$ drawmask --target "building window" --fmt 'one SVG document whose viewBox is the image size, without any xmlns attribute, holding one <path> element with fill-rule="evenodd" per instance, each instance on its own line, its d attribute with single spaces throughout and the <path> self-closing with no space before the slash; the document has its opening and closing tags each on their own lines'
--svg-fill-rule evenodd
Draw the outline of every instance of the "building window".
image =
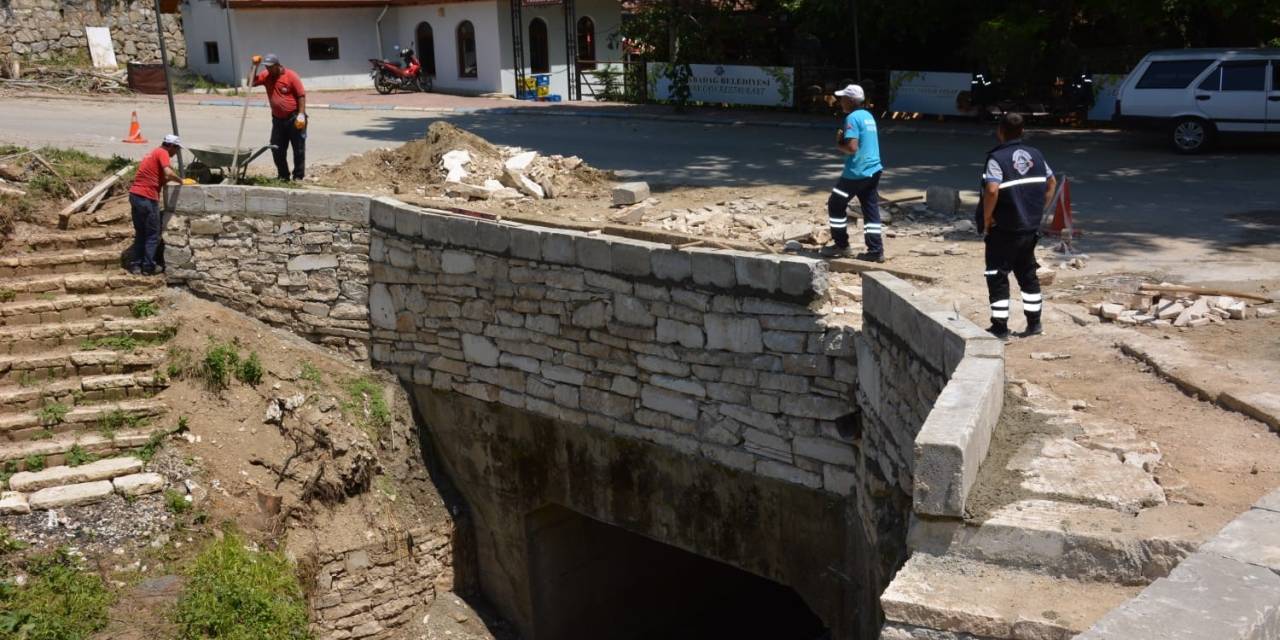
<svg viewBox="0 0 1280 640">
<path fill-rule="evenodd" d="M 310 60 L 335 60 L 339 59 L 339 46 L 337 38 L 309 38 L 307 41 Z"/>
<path fill-rule="evenodd" d="M 535 74 L 545 74 L 550 72 L 547 25 L 541 18 L 535 18 L 529 24 L 529 46 L 531 71 Z"/>
<path fill-rule="evenodd" d="M 434 43 L 433 30 L 430 24 L 426 22 L 421 22 L 416 29 L 416 38 L 417 54 L 424 73 L 431 76 L 436 76 L 436 66 L 434 50 Z"/>
<path fill-rule="evenodd" d="M 596 40 L 594 23 L 592 19 L 584 16 L 577 21 L 577 65 L 579 69 L 596 69 Z"/>
<path fill-rule="evenodd" d="M 206 63 L 211 65 L 220 63 L 220 58 L 219 54 L 218 43 L 210 41 L 204 43 L 204 47 L 206 60 Z"/>
<path fill-rule="evenodd" d="M 478 72 L 476 54 L 475 29 L 470 21 L 464 21 L 457 26 L 456 35 L 458 58 L 458 73 L 460 78 L 477 78 Z"/>
</svg>

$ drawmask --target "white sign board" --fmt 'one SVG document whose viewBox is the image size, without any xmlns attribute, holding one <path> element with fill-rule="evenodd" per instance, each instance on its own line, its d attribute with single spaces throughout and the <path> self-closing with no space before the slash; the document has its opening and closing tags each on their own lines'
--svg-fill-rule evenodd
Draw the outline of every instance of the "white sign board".
<svg viewBox="0 0 1280 640">
<path fill-rule="evenodd" d="M 689 86 L 691 94 L 689 100 L 693 102 L 790 107 L 794 101 L 794 69 L 789 67 L 767 67 L 690 64 L 692 71 Z M 666 101 L 671 99 L 671 81 L 668 76 L 671 65 L 664 63 L 648 63 L 647 68 L 650 100 Z"/>
<path fill-rule="evenodd" d="M 86 27 L 85 30 L 92 61 L 95 68 L 115 70 L 118 65 L 115 57 L 113 44 L 109 28 L 105 27 Z"/>
<path fill-rule="evenodd" d="M 1087 115 L 1087 119 L 1093 121 L 1109 121 L 1113 117 L 1118 90 L 1127 76 L 1114 74 L 1095 74 L 1093 78 L 1094 82 L 1095 103 Z"/>
<path fill-rule="evenodd" d="M 971 73 L 941 72 L 890 71 L 891 98 L 889 108 L 893 112 L 916 113 L 936 115 L 970 115 L 958 107 L 958 98 L 961 92 L 970 91 Z"/>
</svg>

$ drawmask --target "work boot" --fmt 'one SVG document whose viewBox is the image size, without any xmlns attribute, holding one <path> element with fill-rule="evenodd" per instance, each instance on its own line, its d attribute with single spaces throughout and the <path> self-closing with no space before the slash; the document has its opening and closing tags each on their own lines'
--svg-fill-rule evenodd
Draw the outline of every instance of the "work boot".
<svg viewBox="0 0 1280 640">
<path fill-rule="evenodd" d="M 885 259 L 883 253 L 862 252 L 856 255 L 855 260 L 878 263 L 884 263 Z"/>
<path fill-rule="evenodd" d="M 1030 321 L 1025 331 L 1023 332 L 1021 337 L 1029 337 L 1043 334 L 1043 328 L 1041 323 L 1038 319 L 1034 321 Z"/>
<path fill-rule="evenodd" d="M 847 257 L 850 252 L 850 246 L 841 246 L 834 244 L 823 246 L 819 251 L 819 256 L 826 258 L 840 258 Z"/>
<path fill-rule="evenodd" d="M 1010 333 L 1007 324 L 993 322 L 991 326 L 987 330 L 987 332 L 1003 341 L 1008 339 L 1010 337 Z"/>
</svg>

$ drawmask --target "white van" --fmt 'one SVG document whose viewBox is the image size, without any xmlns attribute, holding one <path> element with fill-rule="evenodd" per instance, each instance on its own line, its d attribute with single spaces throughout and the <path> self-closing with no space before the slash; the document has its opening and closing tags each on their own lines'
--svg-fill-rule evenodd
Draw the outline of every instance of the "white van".
<svg viewBox="0 0 1280 640">
<path fill-rule="evenodd" d="M 1116 95 L 1115 119 L 1124 123 L 1154 125 L 1166 128 L 1175 150 L 1181 153 L 1197 153 L 1207 148 L 1219 133 L 1280 133 L 1280 49 L 1188 49 L 1150 52 L 1126 78 Z"/>
</svg>

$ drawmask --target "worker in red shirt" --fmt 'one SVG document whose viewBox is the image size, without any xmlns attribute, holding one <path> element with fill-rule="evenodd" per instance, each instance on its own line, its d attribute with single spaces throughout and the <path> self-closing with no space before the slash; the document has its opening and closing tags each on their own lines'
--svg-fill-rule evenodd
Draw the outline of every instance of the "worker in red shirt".
<svg viewBox="0 0 1280 640">
<path fill-rule="evenodd" d="M 274 146 L 273 156 L 280 181 L 290 181 L 290 173 L 286 158 L 286 147 L 292 146 L 294 164 L 292 180 L 304 179 L 305 145 L 307 123 L 305 90 L 300 78 L 294 71 L 284 68 L 274 53 L 264 56 L 253 56 L 254 65 L 262 63 L 266 68 L 255 77 L 253 86 L 265 86 L 272 115 L 272 128 L 270 144 Z"/>
<path fill-rule="evenodd" d="M 166 135 L 161 145 L 147 154 L 140 162 L 129 193 L 135 236 L 132 252 L 132 259 L 128 269 L 131 274 L 155 275 L 164 271 L 156 263 L 157 250 L 161 241 L 162 221 L 159 203 L 162 186 L 166 183 L 182 183 L 183 181 L 170 165 L 170 158 L 181 150 L 181 140 L 177 135 Z"/>
</svg>

